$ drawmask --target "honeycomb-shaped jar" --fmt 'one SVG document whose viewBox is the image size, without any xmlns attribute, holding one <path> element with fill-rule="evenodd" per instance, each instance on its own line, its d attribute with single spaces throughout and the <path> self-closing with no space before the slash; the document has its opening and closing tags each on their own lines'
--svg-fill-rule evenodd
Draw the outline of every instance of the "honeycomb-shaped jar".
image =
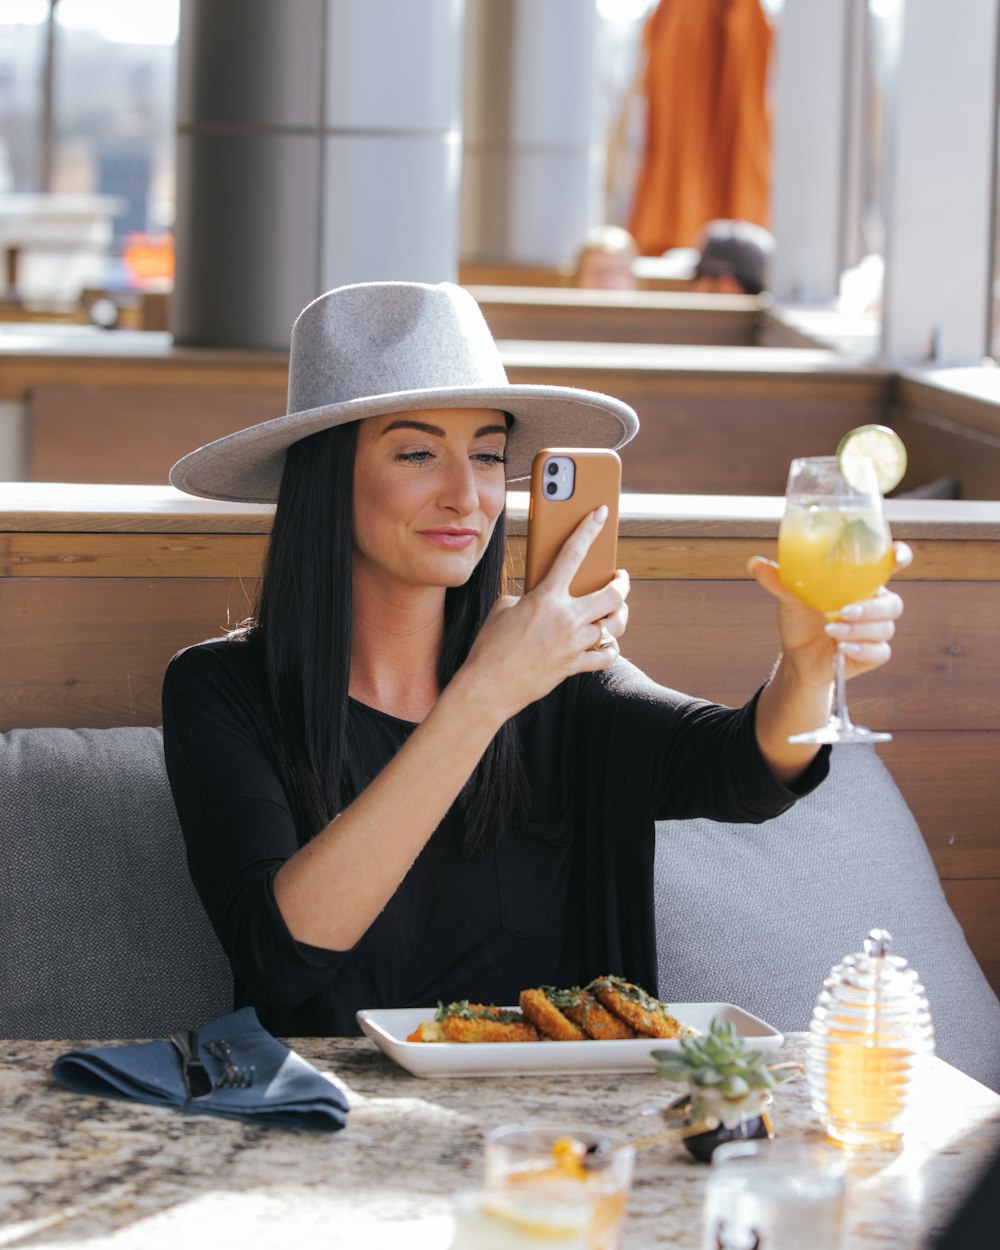
<svg viewBox="0 0 1000 1250">
<path fill-rule="evenodd" d="M 892 935 L 875 928 L 865 938 L 864 951 L 848 956 L 833 969 L 824 983 L 812 1015 L 807 1061 L 807 1074 L 812 1106 L 821 1117 L 828 1139 L 843 1147 L 898 1147 L 912 1116 L 934 1047 L 934 1029 L 927 998 L 916 972 L 900 957 L 888 954 Z"/>
</svg>

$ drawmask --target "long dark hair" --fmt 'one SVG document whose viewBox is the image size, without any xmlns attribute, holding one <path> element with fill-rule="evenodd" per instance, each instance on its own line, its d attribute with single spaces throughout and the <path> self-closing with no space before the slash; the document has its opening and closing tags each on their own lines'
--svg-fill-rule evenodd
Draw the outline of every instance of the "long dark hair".
<svg viewBox="0 0 1000 1250">
<path fill-rule="evenodd" d="M 289 447 L 257 602 L 254 630 L 262 636 L 269 693 L 302 843 L 320 831 L 347 803 L 343 788 L 352 624 L 352 578 L 353 482 L 358 422 L 349 422 L 306 438 Z M 516 720 L 506 722 L 491 742 L 459 796 L 466 822 L 465 851 L 474 855 L 494 848 L 509 824 L 522 817 L 527 785 Z M 438 662 L 438 685 L 443 689 L 467 657 L 473 641 L 504 586 L 505 531 L 502 513 L 487 548 L 468 582 L 446 590 L 444 639 Z"/>
</svg>

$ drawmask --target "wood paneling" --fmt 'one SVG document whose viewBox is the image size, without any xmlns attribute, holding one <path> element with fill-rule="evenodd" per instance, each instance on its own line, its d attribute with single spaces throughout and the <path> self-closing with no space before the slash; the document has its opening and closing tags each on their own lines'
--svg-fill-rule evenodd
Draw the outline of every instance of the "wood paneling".
<svg viewBox="0 0 1000 1250">
<path fill-rule="evenodd" d="M 177 650 L 236 625 L 250 611 L 249 586 L 233 578 L 88 579 L 56 577 L 0 580 L 0 619 L 6 623 L 0 634 L 0 672 L 4 673 L 3 696 L 0 700 L 0 730 L 46 726 L 103 728 L 129 724 L 152 725 L 160 723 L 160 691 L 165 664 Z"/>
<path fill-rule="evenodd" d="M 1000 630 L 1000 583 L 939 583 L 914 581 L 905 587 L 905 612 L 893 644 L 893 663 L 850 684 L 850 702 L 857 719 L 873 728 L 889 730 L 1000 729 L 1000 655 L 995 644 Z M 630 624 L 623 651 L 658 682 L 725 703 L 741 703 L 772 669 L 777 650 L 773 600 L 754 583 L 731 581 L 635 582 L 630 597 Z"/>
<path fill-rule="evenodd" d="M 529 266 L 479 263 L 462 263 L 459 270 L 459 280 L 465 286 L 504 285 L 515 287 L 527 287 L 569 288 L 573 285 L 571 275 L 567 269 L 548 266 Z M 692 285 L 690 278 L 668 277 L 659 277 L 640 275 L 637 280 L 640 289 L 658 291 L 689 291 Z"/>
<path fill-rule="evenodd" d="M 90 340 L 87 350 L 46 351 L 39 349 L 19 352 L 0 343 L 0 398 L 29 399 L 34 389 L 40 386 L 125 387 L 195 389 L 204 388 L 239 391 L 260 386 L 284 392 L 287 385 L 288 355 L 281 353 L 174 348 L 169 335 L 153 333 L 138 336 L 122 332 L 113 336 L 106 350 L 99 354 Z"/>
<path fill-rule="evenodd" d="M 59 690 L 60 715 L 78 702 L 86 710 L 94 693 L 123 664 L 147 672 L 171 650 L 236 623 L 246 615 L 253 592 L 255 552 L 239 575 L 214 576 L 225 560 L 207 560 L 200 545 L 192 551 L 194 565 L 210 575 L 177 578 L 139 574 L 128 577 L 51 576 L 0 578 L 0 616 L 7 624 L 0 641 L 6 701 L 18 704 L 17 718 L 44 701 L 40 689 Z M 1000 608 L 1000 585 L 914 583 L 906 588 L 906 612 L 895 642 L 893 664 L 852 684 L 851 703 L 858 720 L 887 730 L 1000 730 L 1000 663 L 995 646 Z M 772 668 L 777 650 L 773 602 L 754 583 L 731 581 L 635 581 L 630 599 L 631 619 L 624 652 L 658 681 L 724 703 L 741 703 Z M 114 696 L 101 693 L 96 703 L 110 707 Z M 108 672 L 96 664 L 96 655 L 107 655 Z M 134 716 L 131 698 L 121 706 Z"/>
<path fill-rule="evenodd" d="M 634 292 L 495 287 L 470 287 L 496 339 L 750 346 L 755 343 L 761 305 L 756 297 Z"/>
<path fill-rule="evenodd" d="M 890 375 L 866 366 L 846 365 L 827 351 L 661 346 L 646 343 L 584 344 L 507 341 L 500 345 L 510 381 L 581 387 L 616 396 L 635 407 L 642 425 L 641 435 L 622 451 L 625 490 L 714 494 L 781 494 L 784 489 L 791 447 L 798 455 L 826 454 L 853 426 L 885 418 Z M 195 446 L 285 411 L 286 360 L 278 355 L 152 351 L 147 355 L 5 358 L 5 392 L 14 371 L 29 397 L 29 476 L 35 481 L 163 483 L 173 462 Z"/>
<path fill-rule="evenodd" d="M 642 424 L 639 436 L 621 451 L 625 490 L 714 494 L 784 494 L 791 447 L 796 455 L 828 454 L 845 432 L 857 425 L 883 420 L 889 379 L 877 371 L 841 367 L 830 353 L 767 352 L 763 349 L 625 348 L 570 352 L 564 344 L 557 350 L 508 344 L 508 376 L 515 382 L 576 386 L 612 394 L 634 407 Z"/>
<path fill-rule="evenodd" d="M 90 579 L 103 578 L 176 578 L 182 565 L 188 577 L 258 577 L 266 546 L 264 535 L 132 534 L 126 535 L 75 533 L 69 535 L 45 534 L 0 534 L 0 576 L 19 578 L 57 577 Z"/>
<path fill-rule="evenodd" d="M 879 747 L 879 753 L 906 797 L 943 879 L 1000 877 L 1000 732 L 994 731 L 933 731 L 896 733 L 892 741 Z M 1000 886 L 995 900 L 1000 904 Z"/>
<path fill-rule="evenodd" d="M 1000 878 L 975 880 L 943 880 L 942 885 L 949 903 L 962 926 L 969 945 L 994 991 L 1000 994 L 1000 909 L 997 902 L 1000 897 Z"/>
<path fill-rule="evenodd" d="M 888 421 L 902 437 L 908 451 L 908 469 L 900 489 L 905 490 L 944 476 L 955 477 L 960 484 L 960 496 L 965 499 L 995 499 L 1000 497 L 1000 435 L 915 406 L 895 404 Z"/>
<path fill-rule="evenodd" d="M 236 389 L 177 387 L 39 386 L 32 392 L 28 430 L 29 477 L 33 480 L 74 483 L 107 481 L 142 484 L 166 484 L 170 467 L 186 453 L 203 444 L 247 426 L 282 414 L 286 407 L 286 391 L 270 386 Z"/>
</svg>

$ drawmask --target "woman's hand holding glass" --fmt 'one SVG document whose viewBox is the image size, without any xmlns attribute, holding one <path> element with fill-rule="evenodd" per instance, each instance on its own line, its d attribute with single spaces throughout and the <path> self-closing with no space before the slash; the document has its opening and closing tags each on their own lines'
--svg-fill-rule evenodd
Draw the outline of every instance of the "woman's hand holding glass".
<svg viewBox="0 0 1000 1250">
<path fill-rule="evenodd" d="M 830 687 L 833 650 L 840 643 L 844 652 L 846 675 L 849 679 L 880 667 L 891 658 L 891 642 L 895 632 L 895 623 L 903 611 L 903 601 L 896 592 L 882 586 L 871 598 L 846 605 L 835 622 L 828 621 L 825 615 L 803 603 L 782 583 L 777 562 L 756 555 L 749 562 L 749 571 L 758 583 L 779 601 L 778 620 L 783 656 L 803 684 Z M 910 549 L 904 542 L 894 542 L 894 571 L 907 567 L 913 558 Z"/>
<path fill-rule="evenodd" d="M 801 686 L 829 686 L 832 662 L 835 701 L 826 726 L 790 736 L 789 742 L 803 744 L 885 741 L 892 735 L 874 733 L 850 721 L 844 688 L 847 679 L 881 666 L 889 660 L 896 621 L 903 611 L 902 599 L 883 585 L 894 572 L 910 564 L 912 555 L 905 543 L 892 543 L 882 510 L 882 501 L 871 465 L 865 460 L 859 480 L 847 481 L 834 457 L 819 457 L 793 461 L 779 538 L 779 564 L 756 558 L 749 563 L 752 575 L 779 600 L 779 622 L 784 662 Z"/>
<path fill-rule="evenodd" d="M 570 594 L 569 587 L 586 554 L 605 522 L 595 512 L 584 518 L 563 547 L 545 578 L 525 596 L 501 596 L 479 634 L 464 667 L 464 680 L 483 679 L 493 699 L 502 700 L 508 718 L 547 694 L 568 676 L 609 668 L 619 653 L 618 641 L 627 627 L 630 582 L 626 570 L 618 570 L 606 587 L 579 598 Z"/>
</svg>

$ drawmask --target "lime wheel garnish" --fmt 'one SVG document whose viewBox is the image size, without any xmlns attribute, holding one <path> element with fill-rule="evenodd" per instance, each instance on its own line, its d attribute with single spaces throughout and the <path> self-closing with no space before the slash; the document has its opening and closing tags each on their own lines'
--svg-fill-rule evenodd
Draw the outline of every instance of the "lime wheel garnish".
<svg viewBox="0 0 1000 1250">
<path fill-rule="evenodd" d="M 851 485 L 861 489 L 864 485 L 863 470 L 860 466 L 863 460 L 870 460 L 873 466 L 878 486 L 883 495 L 895 488 L 903 478 L 907 464 L 907 453 L 901 438 L 894 430 L 886 426 L 875 424 L 867 424 L 849 431 L 840 441 L 836 454 L 841 473 Z"/>
</svg>

